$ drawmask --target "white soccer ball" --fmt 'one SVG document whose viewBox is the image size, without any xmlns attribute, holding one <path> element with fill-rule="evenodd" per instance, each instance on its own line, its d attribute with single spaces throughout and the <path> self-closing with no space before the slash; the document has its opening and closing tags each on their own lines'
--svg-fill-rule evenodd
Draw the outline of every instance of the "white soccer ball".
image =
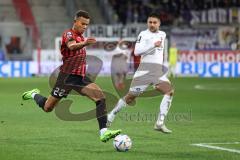
<svg viewBox="0 0 240 160">
<path fill-rule="evenodd" d="M 116 150 L 120 152 L 125 152 L 129 150 L 129 148 L 130 150 L 132 146 L 132 142 L 130 138 L 126 135 L 119 135 L 115 137 L 113 141 L 113 145 Z"/>
</svg>

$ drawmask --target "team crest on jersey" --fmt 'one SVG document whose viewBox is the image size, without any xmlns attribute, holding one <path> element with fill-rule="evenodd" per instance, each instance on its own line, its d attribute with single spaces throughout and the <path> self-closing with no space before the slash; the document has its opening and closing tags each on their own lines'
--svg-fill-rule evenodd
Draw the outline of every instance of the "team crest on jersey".
<svg viewBox="0 0 240 160">
<path fill-rule="evenodd" d="M 66 37 L 67 35 L 68 40 L 69 39 L 73 37 L 72 32 L 67 32 Z"/>
<path fill-rule="evenodd" d="M 81 37 L 77 37 L 77 41 L 79 41 L 79 42 L 83 40 Z"/>
</svg>

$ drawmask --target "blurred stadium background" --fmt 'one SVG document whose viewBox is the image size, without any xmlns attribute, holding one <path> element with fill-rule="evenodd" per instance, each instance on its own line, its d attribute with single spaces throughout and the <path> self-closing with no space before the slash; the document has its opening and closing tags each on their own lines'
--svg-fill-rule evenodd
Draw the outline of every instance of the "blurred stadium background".
<svg viewBox="0 0 240 160">
<path fill-rule="evenodd" d="M 232 159 L 239 160 L 240 118 L 239 84 L 240 70 L 240 0 L 100 0 L 0 0 L 0 96 L 1 100 L 0 123 L 0 159 L 4 160 L 23 159 L 70 159 L 123 159 L 180 159 L 219 160 Z M 92 17 L 91 24 L 84 36 L 93 36 L 98 39 L 98 43 L 90 48 L 87 48 L 88 54 L 96 56 L 104 62 L 97 80 L 97 84 L 107 91 L 119 97 L 111 82 L 110 74 L 112 57 L 119 46 L 127 52 L 129 73 L 133 72 L 140 58 L 133 55 L 134 43 L 139 32 L 146 28 L 146 20 L 148 12 L 157 11 L 161 16 L 161 29 L 167 33 L 166 54 L 169 55 L 169 48 L 175 44 L 178 50 L 176 72 L 176 77 L 171 77 L 176 92 L 173 102 L 168 123 L 169 128 L 173 130 L 173 134 L 168 136 L 157 133 L 152 130 L 155 119 L 144 119 L 148 114 L 155 115 L 159 109 L 160 97 L 138 98 L 137 107 L 129 107 L 119 117 L 113 127 L 120 128 L 133 139 L 133 149 L 125 154 L 114 153 L 112 144 L 103 144 L 98 140 L 97 125 L 95 120 L 80 123 L 60 121 L 56 116 L 50 116 L 41 112 L 37 107 L 33 107 L 33 102 L 26 102 L 23 107 L 19 107 L 21 102 L 21 93 L 26 90 L 37 87 L 41 89 L 42 93 L 46 95 L 52 90 L 48 86 L 48 78 L 52 71 L 61 64 L 61 57 L 59 52 L 60 38 L 63 31 L 71 27 L 74 14 L 79 8 L 88 11 Z M 75 100 L 70 111 L 78 113 L 89 110 L 93 104 L 83 97 L 71 96 L 70 98 Z M 190 145 L 194 143 L 209 143 L 218 147 L 201 148 Z M 168 55 L 164 58 L 168 61 Z"/>
<path fill-rule="evenodd" d="M 28 77 L 32 75 L 41 74 L 48 75 L 60 63 L 59 45 L 61 33 L 72 26 L 72 20 L 75 12 L 79 9 L 83 9 L 88 11 L 92 17 L 91 24 L 85 36 L 96 36 L 100 42 L 92 48 L 89 48 L 89 54 L 93 54 L 107 61 L 104 62 L 111 62 L 111 53 L 106 53 L 104 47 L 110 43 L 110 50 L 114 51 L 114 44 L 121 39 L 132 42 L 134 42 L 140 30 L 145 29 L 146 18 L 148 13 L 155 11 L 161 15 L 161 29 L 167 33 L 168 42 L 167 49 L 174 43 L 178 49 L 178 62 L 176 71 L 179 76 L 224 77 L 239 77 L 240 45 L 240 32 L 239 28 L 240 18 L 240 4 L 239 0 L 205 0 L 200 2 L 192 0 L 175 0 L 177 1 L 167 0 L 160 1 L 154 0 L 132 0 L 128 1 L 124 0 L 71 0 L 67 1 L 61 0 L 0 0 L 0 58 L 1 62 L 0 77 Z M 109 72 L 107 63 L 104 63 L 102 70 L 106 75 Z M 128 53 L 129 62 L 134 62 L 133 54 Z M 105 54 L 98 55 L 101 51 Z"/>
</svg>

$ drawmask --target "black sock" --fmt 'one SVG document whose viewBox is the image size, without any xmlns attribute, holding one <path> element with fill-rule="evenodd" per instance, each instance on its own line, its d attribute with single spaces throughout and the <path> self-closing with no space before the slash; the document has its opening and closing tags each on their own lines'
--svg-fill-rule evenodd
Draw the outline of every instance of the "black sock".
<svg viewBox="0 0 240 160">
<path fill-rule="evenodd" d="M 107 118 L 107 113 L 105 99 L 102 99 L 96 102 L 96 116 L 99 124 L 99 128 L 102 129 L 102 128 L 106 128 Z"/>
<path fill-rule="evenodd" d="M 45 102 L 47 101 L 47 98 L 39 94 L 36 94 L 34 97 L 35 102 L 37 103 L 40 108 L 44 109 Z"/>
</svg>

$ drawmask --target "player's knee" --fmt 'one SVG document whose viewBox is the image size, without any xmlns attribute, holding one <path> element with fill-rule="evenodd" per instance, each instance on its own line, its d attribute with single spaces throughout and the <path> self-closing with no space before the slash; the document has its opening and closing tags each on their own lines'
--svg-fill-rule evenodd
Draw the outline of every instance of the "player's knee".
<svg viewBox="0 0 240 160">
<path fill-rule="evenodd" d="M 128 99 L 125 99 L 126 103 L 128 104 L 132 103 L 134 99 L 130 98 L 126 98 Z"/>
<path fill-rule="evenodd" d="M 105 96 L 103 92 L 98 92 L 95 96 L 94 100 L 95 99 L 94 101 L 99 101 L 106 98 L 105 97 Z"/>
<path fill-rule="evenodd" d="M 133 103 L 136 97 L 134 96 L 128 95 L 125 97 L 125 101 L 128 105 Z"/>
<path fill-rule="evenodd" d="M 105 95 L 101 90 L 101 94 L 99 95 L 99 99 L 105 99 Z"/>
<path fill-rule="evenodd" d="M 164 94 L 168 95 L 173 96 L 174 92 L 174 89 L 172 85 L 171 84 L 167 84 L 165 85 L 157 85 L 156 84 L 155 89 L 159 91 L 163 94 Z"/>
<path fill-rule="evenodd" d="M 174 94 L 174 89 L 172 87 L 171 89 L 167 94 L 171 96 L 175 95 Z"/>
<path fill-rule="evenodd" d="M 158 85 L 156 85 L 155 88 L 156 90 L 161 91 L 162 90 L 160 86 Z"/>
<path fill-rule="evenodd" d="M 94 101 L 98 101 L 102 99 L 105 99 L 105 96 L 102 90 L 100 89 L 96 89 L 95 91 L 94 89 L 93 98 L 96 100 Z"/>
</svg>

